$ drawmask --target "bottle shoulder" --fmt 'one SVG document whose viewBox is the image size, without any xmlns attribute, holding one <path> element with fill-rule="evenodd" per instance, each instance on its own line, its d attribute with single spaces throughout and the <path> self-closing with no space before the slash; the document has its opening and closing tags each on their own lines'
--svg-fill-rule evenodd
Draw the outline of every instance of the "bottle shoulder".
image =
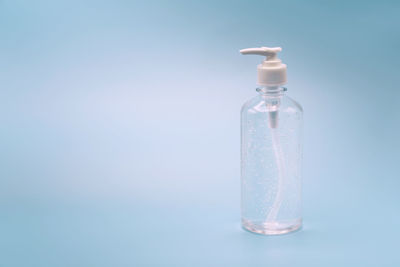
<svg viewBox="0 0 400 267">
<path fill-rule="evenodd" d="M 303 111 L 303 107 L 300 105 L 301 104 L 292 98 L 288 96 L 286 96 L 286 99 L 291 102 L 291 105 L 297 108 L 302 114 Z"/>
<path fill-rule="evenodd" d="M 303 114 L 303 108 L 297 101 L 286 95 L 282 95 L 277 97 L 263 97 L 262 95 L 258 95 L 248 100 L 242 105 L 241 112 L 244 113 L 251 113 L 266 112 L 266 107 L 272 103 L 279 102 L 278 108 L 280 112 L 298 113 Z"/>
<path fill-rule="evenodd" d="M 255 106 L 255 104 L 259 102 L 259 100 L 260 100 L 258 96 L 254 96 L 256 97 L 251 97 L 253 98 L 246 100 L 248 101 L 245 101 L 241 108 L 241 112 L 244 112 L 251 108 Z"/>
</svg>

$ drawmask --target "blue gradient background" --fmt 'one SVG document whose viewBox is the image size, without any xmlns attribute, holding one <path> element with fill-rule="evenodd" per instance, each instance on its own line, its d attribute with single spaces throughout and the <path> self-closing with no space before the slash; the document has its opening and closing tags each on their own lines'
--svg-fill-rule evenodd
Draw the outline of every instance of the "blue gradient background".
<svg viewBox="0 0 400 267">
<path fill-rule="evenodd" d="M 0 266 L 334 266 L 399 266 L 400 211 L 399 207 L 400 119 L 399 105 L 400 63 L 400 1 L 62 1 L 21 1 L 1 0 L 0 5 L 0 146 Z M 238 49 L 266 45 L 283 47 L 282 59 L 288 66 L 288 94 L 302 104 L 305 111 L 304 170 L 304 227 L 302 231 L 284 236 L 267 237 L 247 233 L 240 228 L 239 192 L 239 110 L 244 101 L 255 95 L 256 66 L 260 58 L 239 56 Z"/>
</svg>

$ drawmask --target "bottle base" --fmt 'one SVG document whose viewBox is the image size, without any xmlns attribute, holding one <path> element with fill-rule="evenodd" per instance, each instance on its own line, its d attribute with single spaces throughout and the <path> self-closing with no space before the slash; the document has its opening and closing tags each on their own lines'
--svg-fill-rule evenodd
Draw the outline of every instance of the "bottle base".
<svg viewBox="0 0 400 267">
<path fill-rule="evenodd" d="M 294 223 L 289 223 L 269 222 L 259 223 L 261 224 L 254 223 L 244 219 L 242 219 L 242 227 L 246 230 L 251 232 L 254 233 L 265 235 L 279 235 L 288 233 L 293 232 L 299 230 L 302 226 L 302 221 L 303 220 L 299 219 Z"/>
</svg>

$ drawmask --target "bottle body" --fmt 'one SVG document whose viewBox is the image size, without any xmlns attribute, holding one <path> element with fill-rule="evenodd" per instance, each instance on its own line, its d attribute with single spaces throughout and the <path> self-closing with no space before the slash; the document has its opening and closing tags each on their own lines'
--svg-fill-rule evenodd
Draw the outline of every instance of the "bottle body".
<svg viewBox="0 0 400 267">
<path fill-rule="evenodd" d="M 302 154 L 302 135 L 303 113 L 300 105 L 285 95 L 285 88 L 279 87 L 263 87 L 256 89 L 260 94 L 244 104 L 241 113 L 241 202 L 242 226 L 250 231 L 262 234 L 282 234 L 296 230 L 301 227 L 301 176 Z"/>
</svg>

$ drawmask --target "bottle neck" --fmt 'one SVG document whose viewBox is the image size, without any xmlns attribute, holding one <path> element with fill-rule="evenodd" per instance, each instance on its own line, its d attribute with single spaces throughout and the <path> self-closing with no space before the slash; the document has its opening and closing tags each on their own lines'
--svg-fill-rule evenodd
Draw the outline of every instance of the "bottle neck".
<svg viewBox="0 0 400 267">
<path fill-rule="evenodd" d="M 256 89 L 256 90 L 261 96 L 266 97 L 276 97 L 284 95 L 284 94 L 287 90 L 287 88 L 280 86 L 261 86 L 257 88 Z"/>
</svg>

